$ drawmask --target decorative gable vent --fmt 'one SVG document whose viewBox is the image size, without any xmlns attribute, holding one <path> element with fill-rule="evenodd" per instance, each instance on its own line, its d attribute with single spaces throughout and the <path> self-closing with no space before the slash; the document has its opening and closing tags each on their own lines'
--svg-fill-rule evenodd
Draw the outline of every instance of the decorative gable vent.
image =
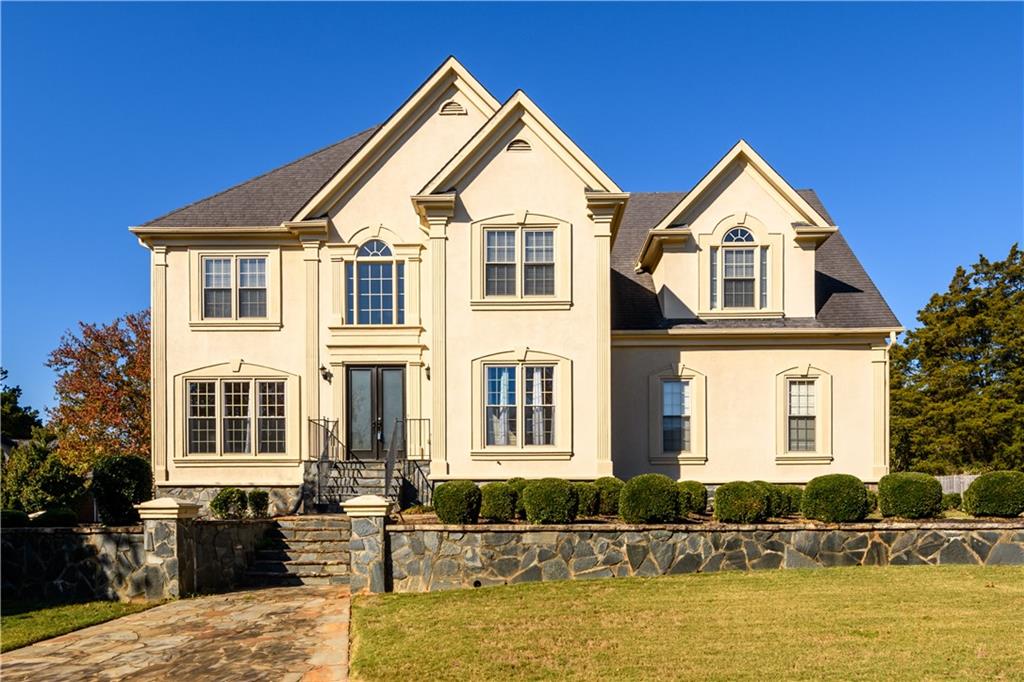
<svg viewBox="0 0 1024 682">
<path fill-rule="evenodd" d="M 532 150 L 530 143 L 521 139 L 515 139 L 508 144 L 505 151 L 514 152 L 528 152 Z"/>
<path fill-rule="evenodd" d="M 466 115 L 467 113 L 466 108 L 461 103 L 451 100 L 442 105 L 440 109 L 439 114 L 443 116 L 462 115 Z"/>
</svg>

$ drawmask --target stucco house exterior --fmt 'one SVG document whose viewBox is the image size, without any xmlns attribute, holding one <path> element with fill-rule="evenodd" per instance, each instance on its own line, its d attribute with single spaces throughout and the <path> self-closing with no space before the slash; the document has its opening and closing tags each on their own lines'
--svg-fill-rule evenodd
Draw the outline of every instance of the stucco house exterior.
<svg viewBox="0 0 1024 682">
<path fill-rule="evenodd" d="M 279 508 L 294 507 L 332 482 L 338 495 L 375 483 L 387 458 L 398 461 L 395 476 L 420 489 L 446 479 L 500 480 L 551 476 L 579 480 L 653 472 L 714 484 L 736 479 L 803 482 L 823 473 L 848 472 L 873 482 L 886 473 L 888 458 L 888 343 L 900 326 L 813 190 L 794 189 L 745 142 L 738 142 L 689 192 L 624 192 L 522 90 L 500 103 L 454 58 L 447 59 L 385 122 L 270 172 L 131 229 L 151 254 L 152 310 L 153 465 L 159 493 L 203 501 L 223 485 L 272 489 Z"/>
</svg>

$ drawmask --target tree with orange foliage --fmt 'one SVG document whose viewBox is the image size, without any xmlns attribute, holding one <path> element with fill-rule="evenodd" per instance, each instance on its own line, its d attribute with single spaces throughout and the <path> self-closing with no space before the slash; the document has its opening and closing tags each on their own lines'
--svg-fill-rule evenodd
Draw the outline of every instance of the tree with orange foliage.
<svg viewBox="0 0 1024 682">
<path fill-rule="evenodd" d="M 63 459 L 81 471 L 88 471 L 99 457 L 109 454 L 132 454 L 150 459 L 150 315 L 149 310 L 125 315 L 108 324 L 79 323 L 79 333 L 65 332 L 58 347 L 50 353 L 47 365 L 59 374 L 55 384 L 58 405 L 50 411 L 51 425 L 59 434 L 59 453 Z"/>
</svg>

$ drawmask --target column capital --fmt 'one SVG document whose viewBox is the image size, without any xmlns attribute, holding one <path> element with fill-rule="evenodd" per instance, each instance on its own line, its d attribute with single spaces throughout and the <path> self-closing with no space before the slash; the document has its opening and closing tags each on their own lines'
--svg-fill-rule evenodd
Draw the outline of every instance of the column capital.
<svg viewBox="0 0 1024 682">
<path fill-rule="evenodd" d="M 616 232 L 624 210 L 630 195 L 622 192 L 603 192 L 585 191 L 588 211 L 596 228 L 594 237 L 609 237 Z"/>
<path fill-rule="evenodd" d="M 454 214 L 456 195 L 453 191 L 445 194 L 415 195 L 411 197 L 414 208 L 420 218 L 421 228 L 428 233 L 431 239 L 446 238 L 446 228 Z"/>
<path fill-rule="evenodd" d="M 185 520 L 197 518 L 200 505 L 174 499 L 170 497 L 164 497 L 147 501 L 134 506 L 142 520 Z"/>
</svg>

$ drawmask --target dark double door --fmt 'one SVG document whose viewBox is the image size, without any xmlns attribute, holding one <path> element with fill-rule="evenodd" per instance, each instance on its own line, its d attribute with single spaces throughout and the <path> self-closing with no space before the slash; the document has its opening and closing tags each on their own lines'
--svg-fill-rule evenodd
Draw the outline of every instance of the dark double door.
<svg viewBox="0 0 1024 682">
<path fill-rule="evenodd" d="M 385 459 L 394 435 L 396 442 L 396 453 L 400 456 L 404 454 L 404 426 L 405 410 L 405 370 L 403 366 L 367 365 L 363 366 L 349 366 L 346 371 L 347 409 L 347 445 L 350 455 L 358 459 Z"/>
</svg>

